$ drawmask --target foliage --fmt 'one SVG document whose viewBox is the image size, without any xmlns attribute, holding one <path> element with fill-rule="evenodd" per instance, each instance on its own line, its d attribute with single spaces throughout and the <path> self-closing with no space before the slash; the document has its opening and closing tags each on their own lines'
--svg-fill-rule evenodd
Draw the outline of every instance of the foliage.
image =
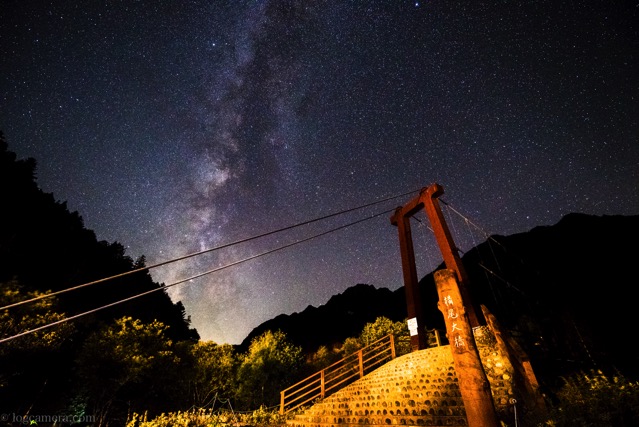
<svg viewBox="0 0 639 427">
<path fill-rule="evenodd" d="M 81 392 L 98 421 L 98 425 L 108 425 L 107 420 L 122 417 L 122 412 L 126 413 L 129 408 L 122 408 L 120 402 L 128 402 L 127 406 L 135 408 L 152 406 L 153 399 L 163 395 L 168 373 L 174 369 L 179 361 L 174 353 L 172 341 L 165 337 L 167 326 L 157 321 L 147 324 L 129 317 L 123 317 L 103 329 L 92 334 L 86 341 L 77 362 L 78 375 L 83 379 Z"/>
<path fill-rule="evenodd" d="M 64 358 L 62 348 L 76 329 L 71 323 L 63 323 L 56 326 L 20 336 L 0 344 L 0 409 L 4 412 L 11 410 L 17 412 L 22 411 L 31 406 L 37 397 L 33 390 L 44 391 L 55 373 L 57 361 Z M 57 310 L 57 301 L 54 296 L 0 311 L 0 338 L 6 338 L 64 319 L 65 315 Z M 0 307 L 39 297 L 45 293 L 34 291 L 25 291 L 15 279 L 5 283 L 0 283 Z"/>
<path fill-rule="evenodd" d="M 270 407 L 279 404 L 279 391 L 286 387 L 301 369 L 303 360 L 301 348 L 288 342 L 284 333 L 280 331 L 275 332 L 268 331 L 253 339 L 246 355 L 242 357 L 238 372 L 238 401 L 243 408 L 255 408 L 263 405 Z"/>
<path fill-rule="evenodd" d="M 278 410 L 270 410 L 262 406 L 259 409 L 245 413 L 240 414 L 240 423 L 244 424 L 248 424 L 254 426 L 273 426 L 285 424 L 286 417 L 280 414 L 279 414 Z"/>
<path fill-rule="evenodd" d="M 383 316 L 377 318 L 374 322 L 366 324 L 360 334 L 359 339 L 363 347 L 364 346 L 368 345 L 387 335 L 392 334 L 395 339 L 396 355 L 402 355 L 410 352 L 410 336 L 406 322 L 398 321 L 393 321 Z M 347 343 L 345 341 L 345 348 Z"/>
<path fill-rule="evenodd" d="M 549 426 L 582 426 L 603 427 L 634 426 L 639 425 L 639 383 L 629 381 L 619 374 L 612 376 L 606 375 L 600 370 L 587 373 L 579 373 L 563 379 L 564 384 L 556 394 L 556 402 L 550 410 L 550 419 L 543 424 Z"/>
<path fill-rule="evenodd" d="M 339 352 L 330 350 L 327 346 L 321 345 L 313 354 L 308 357 L 307 363 L 309 368 L 310 373 L 316 372 L 321 370 L 329 366 L 341 358 Z"/>
<path fill-rule="evenodd" d="M 65 318 L 64 313 L 58 313 L 55 309 L 57 300 L 53 297 L 38 300 L 31 303 L 0 311 L 0 337 L 5 338 L 61 320 Z M 71 323 L 64 323 L 57 326 L 41 330 L 4 343 L 0 348 L 0 356 L 5 356 L 14 351 L 24 352 L 31 351 L 53 350 L 58 348 L 67 337 L 73 332 L 74 328 Z M 48 292 L 28 291 L 24 292 L 16 280 L 12 280 L 6 283 L 0 283 L 0 306 L 4 307 L 15 303 L 40 297 Z"/>
<path fill-rule="evenodd" d="M 190 345 L 191 378 L 189 387 L 193 405 L 200 407 L 208 406 L 212 399 L 219 398 L 226 399 L 234 397 L 237 372 L 239 361 L 232 345 L 227 344 L 219 345 L 211 341 L 201 342 Z"/>
<path fill-rule="evenodd" d="M 342 357 L 345 357 L 356 352 L 364 346 L 359 337 L 349 337 L 343 343 L 340 350 Z"/>
<path fill-rule="evenodd" d="M 125 427 L 172 427 L 176 426 L 193 427 L 219 427 L 235 425 L 247 425 L 264 427 L 269 426 L 280 426 L 285 424 L 287 417 L 280 414 L 276 411 L 260 407 L 259 409 L 252 411 L 240 413 L 225 409 L 214 411 L 210 409 L 199 408 L 186 411 L 180 411 L 169 413 L 164 413 L 152 419 L 148 419 L 146 414 L 142 415 L 135 413 L 127 423 Z"/>
<path fill-rule="evenodd" d="M 389 334 L 394 336 L 395 341 L 396 355 L 408 354 L 411 350 L 410 343 L 410 336 L 406 322 L 397 321 L 393 321 L 383 316 L 379 316 L 375 321 L 365 324 L 359 336 L 347 338 L 342 345 L 340 352 L 343 358 L 374 342 Z"/>
<path fill-rule="evenodd" d="M 127 422 L 126 427 L 176 427 L 180 426 L 189 427 L 216 427 L 226 425 L 226 422 L 222 422 L 221 419 L 209 410 L 201 408 L 188 411 L 180 411 L 167 413 L 163 413 L 149 420 L 146 413 L 141 415 L 135 412 Z"/>
</svg>

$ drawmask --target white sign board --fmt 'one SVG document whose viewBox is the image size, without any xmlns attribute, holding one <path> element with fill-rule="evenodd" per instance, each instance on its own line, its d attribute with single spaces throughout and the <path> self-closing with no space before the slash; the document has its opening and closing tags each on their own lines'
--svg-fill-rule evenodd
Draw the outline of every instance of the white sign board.
<svg viewBox="0 0 639 427">
<path fill-rule="evenodd" d="M 418 328 L 417 319 L 415 318 L 411 318 L 407 320 L 407 325 L 409 330 L 410 336 L 414 336 L 418 335 Z"/>
</svg>

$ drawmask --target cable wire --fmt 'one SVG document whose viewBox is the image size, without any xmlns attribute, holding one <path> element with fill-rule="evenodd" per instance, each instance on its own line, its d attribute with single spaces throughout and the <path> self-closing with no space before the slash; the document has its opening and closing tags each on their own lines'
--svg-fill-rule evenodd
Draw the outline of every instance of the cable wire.
<svg viewBox="0 0 639 427">
<path fill-rule="evenodd" d="M 0 343 L 5 342 L 67 322 L 96 312 L 134 299 L 190 281 L 201 277 L 248 261 L 269 254 L 279 251 L 284 249 L 328 234 L 389 213 L 395 210 L 394 208 L 358 220 L 296 241 L 231 263 L 178 281 L 166 286 L 160 287 L 119 300 L 87 311 L 35 328 L 20 333 L 15 335 L 0 339 Z"/>
<path fill-rule="evenodd" d="M 483 233 L 486 240 L 495 260 L 499 269 L 501 270 L 495 253 L 491 244 L 491 241 L 501 247 L 504 252 L 508 254 L 514 258 L 522 265 L 530 269 L 536 273 L 539 277 L 541 274 L 535 266 L 531 266 L 527 264 L 522 257 L 517 254 L 515 254 L 507 248 L 500 242 L 478 225 L 473 222 L 457 210 L 451 205 L 444 200 L 440 199 L 448 208 L 454 212 L 468 223 L 474 226 L 478 230 Z"/>
<path fill-rule="evenodd" d="M 298 227 L 316 222 L 388 201 L 411 194 L 420 190 L 412 190 L 412 191 L 390 197 L 377 201 L 344 210 L 334 213 L 281 228 L 243 239 L 211 248 L 206 249 L 169 260 L 164 261 L 148 266 L 142 267 L 97 280 L 57 291 L 43 294 L 39 296 L 0 307 L 0 310 L 4 310 L 58 295 L 115 279 L 136 273 L 153 269 L 162 266 L 211 252 L 254 240 Z"/>
<path fill-rule="evenodd" d="M 485 231 L 483 228 L 476 224 L 457 210 L 451 205 L 447 202 L 442 199 L 438 199 L 455 213 L 478 230 L 483 233 L 485 238 L 490 241 L 491 240 L 501 247 L 505 250 L 506 249 L 501 243 L 494 239 L 492 235 Z"/>
</svg>

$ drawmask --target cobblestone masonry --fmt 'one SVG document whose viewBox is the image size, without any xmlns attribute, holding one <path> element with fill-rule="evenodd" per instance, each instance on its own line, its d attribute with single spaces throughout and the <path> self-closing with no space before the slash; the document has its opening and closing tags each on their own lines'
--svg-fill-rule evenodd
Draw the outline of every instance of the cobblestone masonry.
<svg viewBox="0 0 639 427">
<path fill-rule="evenodd" d="M 413 352 L 395 359 L 341 390 L 324 399 L 287 422 L 290 427 L 409 426 L 467 426 L 467 420 L 449 345 Z M 494 338 L 486 327 L 475 331 L 476 339 L 484 367 L 490 383 L 497 410 L 502 413 L 508 410 L 509 400 L 512 396 L 512 367 L 496 348 Z"/>
</svg>

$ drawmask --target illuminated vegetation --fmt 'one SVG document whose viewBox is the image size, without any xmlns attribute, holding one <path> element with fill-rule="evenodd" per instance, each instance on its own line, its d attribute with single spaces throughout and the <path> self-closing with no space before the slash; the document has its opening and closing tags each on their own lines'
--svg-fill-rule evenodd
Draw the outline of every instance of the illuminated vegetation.
<svg viewBox="0 0 639 427">
<path fill-rule="evenodd" d="M 550 419 L 538 425 L 555 426 L 613 426 L 618 427 L 639 425 L 639 383 L 629 381 L 620 374 L 608 375 L 600 371 L 593 370 L 587 373 L 579 373 L 563 379 L 563 385 L 555 394 L 550 413 Z"/>
</svg>

